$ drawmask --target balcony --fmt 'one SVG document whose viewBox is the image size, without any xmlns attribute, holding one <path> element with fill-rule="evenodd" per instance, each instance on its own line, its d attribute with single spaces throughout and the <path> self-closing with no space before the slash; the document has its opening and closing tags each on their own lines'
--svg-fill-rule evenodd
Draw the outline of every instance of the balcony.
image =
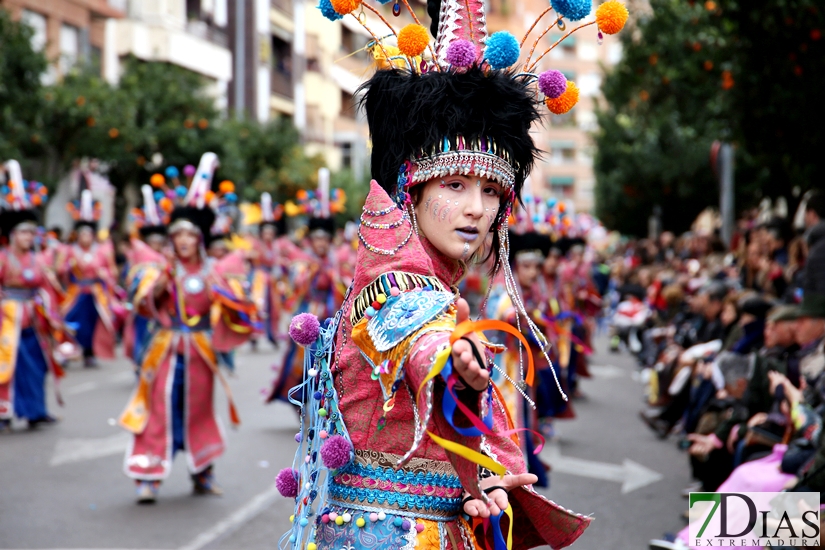
<svg viewBox="0 0 825 550">
<path fill-rule="evenodd" d="M 270 80 L 271 86 L 271 93 L 287 98 L 292 99 L 294 91 L 291 74 L 275 66 L 272 71 Z"/>
<path fill-rule="evenodd" d="M 293 12 L 292 0 L 271 0 L 271 7 L 291 16 Z"/>
<path fill-rule="evenodd" d="M 196 37 L 221 47 L 225 48 L 229 48 L 228 36 L 223 30 L 202 20 L 189 20 L 186 24 L 186 32 Z"/>
</svg>

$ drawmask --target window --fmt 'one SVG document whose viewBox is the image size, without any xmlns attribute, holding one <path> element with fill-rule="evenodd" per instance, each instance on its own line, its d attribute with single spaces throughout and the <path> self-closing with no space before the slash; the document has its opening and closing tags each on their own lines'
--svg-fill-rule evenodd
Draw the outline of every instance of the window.
<svg viewBox="0 0 825 550">
<path fill-rule="evenodd" d="M 576 157 L 576 152 L 575 143 L 571 141 L 552 141 L 550 144 L 550 161 L 552 165 L 558 165 L 571 164 L 575 163 Z"/>
<path fill-rule="evenodd" d="M 349 142 L 341 143 L 341 164 L 342 168 L 349 169 L 353 168 L 353 144 Z"/>
<path fill-rule="evenodd" d="M 576 58 L 576 36 L 568 36 L 551 51 L 550 56 L 553 59 L 572 59 Z M 548 35 L 549 45 L 555 44 L 558 40 L 562 38 L 563 34 L 553 34 Z M 538 48 L 537 50 L 543 51 Z"/>
<path fill-rule="evenodd" d="M 47 40 L 47 24 L 45 16 L 44 16 L 39 13 L 28 10 L 23 10 L 22 15 L 22 21 L 33 29 L 33 34 L 31 38 L 31 46 L 36 51 L 43 51 L 45 48 Z"/>
<path fill-rule="evenodd" d="M 569 198 L 573 197 L 573 193 L 575 181 L 574 177 L 570 176 L 551 176 L 549 179 L 549 184 L 551 195 L 556 198 Z"/>
<path fill-rule="evenodd" d="M 341 116 L 347 118 L 354 119 L 356 116 L 357 106 L 353 95 L 343 90 L 341 92 Z"/>
<path fill-rule="evenodd" d="M 575 113 L 576 109 L 575 108 L 566 113 L 561 115 L 557 115 L 553 114 L 550 119 L 552 127 L 571 127 L 575 126 Z"/>
<path fill-rule="evenodd" d="M 600 74 L 594 72 L 581 75 L 577 83 L 581 95 L 590 97 L 598 95 L 599 93 L 602 81 Z"/>
<path fill-rule="evenodd" d="M 70 70 L 78 61 L 80 50 L 80 33 L 77 27 L 65 24 L 61 24 L 59 37 L 60 55 L 60 70 L 64 74 Z"/>
<path fill-rule="evenodd" d="M 292 50 L 290 44 L 276 36 L 273 36 L 271 50 L 272 71 L 271 78 L 271 92 L 289 98 L 293 97 L 292 68 Z"/>
</svg>

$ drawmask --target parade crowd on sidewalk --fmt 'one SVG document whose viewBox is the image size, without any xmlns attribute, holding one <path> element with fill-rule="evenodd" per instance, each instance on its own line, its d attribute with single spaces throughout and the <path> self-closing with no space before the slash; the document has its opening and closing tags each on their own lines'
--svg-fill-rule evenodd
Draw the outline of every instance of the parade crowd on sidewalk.
<svg viewBox="0 0 825 550">
<path fill-rule="evenodd" d="M 776 216 L 770 211 L 750 211 L 739 221 L 729 250 L 713 231 L 695 231 L 677 238 L 665 232 L 658 239 L 628 242 L 614 257 L 611 267 L 611 346 L 614 351 L 625 350 L 637 357 L 646 391 L 647 405 L 640 413 L 641 420 L 662 440 L 673 439 L 686 454 L 685 463 L 694 481 L 682 494 L 685 498 L 690 491 L 765 492 L 785 491 L 820 492 L 825 488 L 825 440 L 822 436 L 825 390 L 825 193 L 811 192 L 805 195 L 794 220 Z M 652 548 L 688 548 L 687 528 L 650 543 Z"/>
</svg>

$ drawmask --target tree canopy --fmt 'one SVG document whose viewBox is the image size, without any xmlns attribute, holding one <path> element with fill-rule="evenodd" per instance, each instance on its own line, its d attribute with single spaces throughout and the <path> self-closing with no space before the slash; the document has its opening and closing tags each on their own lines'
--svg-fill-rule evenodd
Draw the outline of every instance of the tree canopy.
<svg viewBox="0 0 825 550">
<path fill-rule="evenodd" d="M 764 196 L 792 196 L 794 186 L 802 190 L 816 186 L 816 149 L 824 145 L 821 124 L 823 110 L 816 105 L 825 63 L 819 33 L 824 16 L 813 0 L 714 1 L 650 0 L 651 12 L 637 16 L 633 26 L 621 36 L 624 57 L 604 81 L 605 104 L 597 113 L 600 130 L 595 137 L 597 153 L 595 158 L 597 215 L 610 227 L 631 234 L 645 234 L 647 219 L 656 204 L 661 208 L 665 229 L 684 230 L 702 209 L 718 202 L 718 183 L 709 159 L 713 140 L 731 141 L 736 147 L 736 206 L 750 206 Z"/>
</svg>

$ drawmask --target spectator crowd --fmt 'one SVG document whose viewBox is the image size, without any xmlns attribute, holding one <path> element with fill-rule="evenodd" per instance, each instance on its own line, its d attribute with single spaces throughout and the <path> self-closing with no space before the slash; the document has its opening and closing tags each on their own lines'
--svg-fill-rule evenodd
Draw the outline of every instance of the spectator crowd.
<svg viewBox="0 0 825 550">
<path fill-rule="evenodd" d="M 627 242 L 612 259 L 610 291 L 611 350 L 627 350 L 638 359 L 646 392 L 646 406 L 640 413 L 641 420 L 661 439 L 673 438 L 684 451 L 694 482 L 683 491 L 685 498 L 690 491 L 765 492 L 790 491 L 821 492 L 825 489 L 825 440 L 822 436 L 825 394 L 825 193 L 815 192 L 805 196 L 797 218 L 805 226 L 793 228 L 789 220 L 750 213 L 739 221 L 729 250 L 714 233 L 689 233 L 677 238 L 666 231 L 656 239 Z M 650 548 L 689 548 L 686 530 L 650 542 Z"/>
</svg>

